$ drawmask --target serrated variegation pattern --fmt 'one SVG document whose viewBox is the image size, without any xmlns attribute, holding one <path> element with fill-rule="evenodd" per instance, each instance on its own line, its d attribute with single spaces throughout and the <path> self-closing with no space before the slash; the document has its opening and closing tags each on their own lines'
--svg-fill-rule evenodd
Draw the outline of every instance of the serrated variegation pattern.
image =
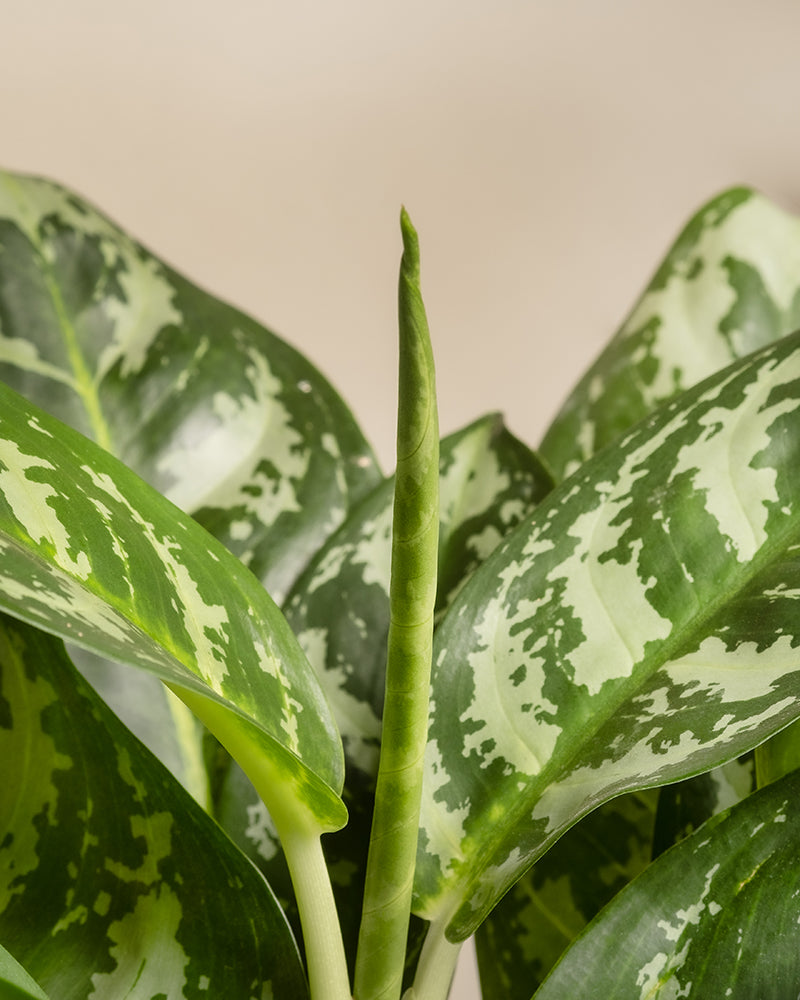
<svg viewBox="0 0 800 1000">
<path fill-rule="evenodd" d="M 304 787 L 309 807 L 326 825 L 340 826 L 345 814 L 337 795 L 343 776 L 341 744 L 322 692 L 286 621 L 256 579 L 221 544 L 102 449 L 32 406 L 5 386 L 0 386 L 0 605 L 11 614 L 115 660 L 144 667 L 181 690 L 213 698 L 232 713 L 224 718 L 283 771 L 288 779 Z"/>
<path fill-rule="evenodd" d="M 442 441 L 440 497 L 440 551 L 436 614 L 439 621 L 459 590 L 476 569 L 494 550 L 506 535 L 529 515 L 553 487 L 552 478 L 537 456 L 505 428 L 500 415 L 488 415 Z"/>
<path fill-rule="evenodd" d="M 6 769 L 0 795 L 0 939 L 55 1000 L 160 1000 L 206 1000 L 209 996 L 262 1000 L 266 997 L 306 1000 L 305 974 L 292 936 L 268 886 L 207 816 L 187 796 L 170 775 L 119 722 L 75 671 L 59 641 L 0 615 L 0 757 L 17 765 Z"/>
<path fill-rule="evenodd" d="M 418 913 L 445 922 L 456 941 L 472 932 L 503 893 L 561 834 L 591 809 L 622 791 L 672 781 L 712 767 L 749 749 L 800 714 L 799 635 L 794 631 L 800 588 L 800 338 L 792 336 L 725 371 L 654 414 L 553 492 L 472 577 L 437 631 L 431 721 L 417 879 Z"/>
<path fill-rule="evenodd" d="M 718 816 L 664 855 L 618 895 L 578 939 L 536 995 L 536 1000 L 560 1000 L 585 995 L 588 982 L 594 995 L 622 1000 L 674 1000 L 681 998 L 740 1000 L 793 1000 L 800 987 L 800 927 L 797 900 L 800 895 L 800 771 L 745 799 L 728 813 Z"/>
<path fill-rule="evenodd" d="M 570 395 L 542 441 L 541 453 L 560 479 L 661 404 L 737 359 L 800 328 L 800 222 L 751 189 L 737 188 L 725 192 L 703 207 L 686 226 L 622 327 Z"/>
<path fill-rule="evenodd" d="M 113 452 L 181 508 L 195 515 L 251 568 L 278 602 L 320 544 L 345 518 L 348 508 L 380 480 L 373 456 L 348 409 L 320 373 L 292 348 L 248 317 L 197 288 L 156 258 L 78 196 L 48 181 L 0 172 L 0 378 L 31 400 Z"/>
</svg>

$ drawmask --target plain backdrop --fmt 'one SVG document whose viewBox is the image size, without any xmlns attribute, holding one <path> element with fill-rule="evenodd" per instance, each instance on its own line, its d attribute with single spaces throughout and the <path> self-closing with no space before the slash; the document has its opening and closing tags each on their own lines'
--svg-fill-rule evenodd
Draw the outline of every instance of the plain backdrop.
<svg viewBox="0 0 800 1000">
<path fill-rule="evenodd" d="M 636 0 L 443 0 L 287 2 L 268 0 L 29 0 L 25 5 L 0 0 L 0 164 L 52 177 L 77 188 L 178 269 L 265 322 L 313 359 L 350 403 L 387 470 L 393 465 L 396 272 L 400 253 L 399 210 L 405 204 L 421 236 L 424 290 L 437 360 L 442 431 L 451 431 L 490 410 L 503 410 L 513 431 L 533 446 L 573 381 L 622 320 L 678 229 L 701 202 L 732 183 L 755 185 L 789 209 L 800 210 L 800 62 L 800 5 L 792 0 L 673 0 L 668 4 Z M 465 955 L 453 993 L 457 1000 L 477 998 L 471 952 Z"/>
</svg>

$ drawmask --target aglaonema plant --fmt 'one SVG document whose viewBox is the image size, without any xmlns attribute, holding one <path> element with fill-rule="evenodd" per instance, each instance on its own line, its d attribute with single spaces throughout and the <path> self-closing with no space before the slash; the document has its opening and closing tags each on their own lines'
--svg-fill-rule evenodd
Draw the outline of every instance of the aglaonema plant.
<svg viewBox="0 0 800 1000">
<path fill-rule="evenodd" d="M 310 362 L 253 320 L 195 287 L 75 195 L 46 180 L 0 174 L 0 905 L 0 995 L 27 999 L 292 1000 L 444 1000 L 462 942 L 474 935 L 486 998 L 565 1000 L 574 996 L 792 998 L 800 988 L 798 751 L 800 706 L 800 326 L 800 223 L 747 188 L 723 193 L 691 219 L 625 323 L 555 416 L 536 455 L 492 413 L 439 441 L 432 352 L 420 291 L 417 234 L 403 212 L 397 473 L 385 477 L 348 408 Z"/>
</svg>

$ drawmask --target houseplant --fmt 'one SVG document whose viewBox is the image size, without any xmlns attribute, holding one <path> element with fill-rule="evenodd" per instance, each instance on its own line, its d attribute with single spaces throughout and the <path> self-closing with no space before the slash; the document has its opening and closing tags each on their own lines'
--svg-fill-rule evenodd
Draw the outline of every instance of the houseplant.
<svg viewBox="0 0 800 1000">
<path fill-rule="evenodd" d="M 397 477 L 385 479 L 345 404 L 305 359 L 258 324 L 192 286 L 74 194 L 43 180 L 4 174 L 0 182 L 0 596 L 0 762 L 0 981 L 10 997 L 320 998 L 446 997 L 460 943 L 476 931 L 485 996 L 564 998 L 586 993 L 617 997 L 796 997 L 800 981 L 796 895 L 797 790 L 795 721 L 800 715 L 796 612 L 800 586 L 800 335 L 800 223 L 745 188 L 724 193 L 693 217 L 618 334 L 575 389 L 534 454 L 490 415 L 439 442 L 432 360 L 420 290 L 417 237 L 405 212 L 399 301 L 401 341 Z"/>
</svg>

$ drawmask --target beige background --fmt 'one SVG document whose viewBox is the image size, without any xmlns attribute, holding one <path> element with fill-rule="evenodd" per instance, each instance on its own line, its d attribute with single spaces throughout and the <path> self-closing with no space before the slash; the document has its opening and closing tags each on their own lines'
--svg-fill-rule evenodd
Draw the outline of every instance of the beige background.
<svg viewBox="0 0 800 1000">
<path fill-rule="evenodd" d="M 404 202 L 421 234 L 425 291 L 437 358 L 442 429 L 452 430 L 487 410 L 502 409 L 516 434 L 534 445 L 558 402 L 625 313 L 681 223 L 705 198 L 731 183 L 753 183 L 787 207 L 800 210 L 800 62 L 800 4 L 787 0 L 671 0 L 670 4 L 628 0 L 494 0 L 285 2 L 246 0 L 29 0 L 25 5 L 0 0 L 0 161 L 4 166 L 52 176 L 81 190 L 180 270 L 261 318 L 315 360 L 350 402 L 388 469 L 392 464 L 398 211 Z M 468 955 L 453 994 L 460 1000 L 476 998 Z"/>
</svg>

